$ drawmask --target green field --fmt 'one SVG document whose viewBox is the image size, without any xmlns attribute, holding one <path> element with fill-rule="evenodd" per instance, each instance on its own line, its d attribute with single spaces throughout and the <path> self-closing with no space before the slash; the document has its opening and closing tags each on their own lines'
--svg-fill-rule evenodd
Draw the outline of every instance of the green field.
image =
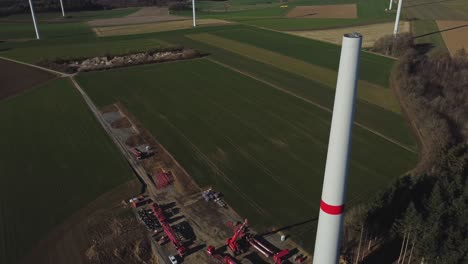
<svg viewBox="0 0 468 264">
<path fill-rule="evenodd" d="M 242 9 L 247 5 L 255 7 L 230 13 L 200 12 L 200 17 L 213 17 L 237 21 L 248 25 L 217 26 L 130 36 L 97 37 L 85 23 L 43 23 L 43 41 L 0 42 L 0 55 L 33 63 L 47 58 L 93 56 L 176 45 L 197 49 L 208 56 L 198 60 L 135 67 L 77 75 L 78 80 L 99 107 L 118 101 L 122 102 L 176 158 L 198 183 L 204 186 L 212 185 L 223 192 L 231 205 L 261 231 L 272 226 L 288 225 L 317 217 L 334 94 L 334 87 L 340 52 L 339 46 L 254 27 L 258 23 L 273 23 L 270 28 L 293 29 L 338 26 L 387 20 L 393 16 L 382 12 L 388 1 L 359 1 L 359 18 L 350 20 L 316 19 L 284 19 L 285 11 L 276 6 L 259 8 L 243 0 L 236 0 L 233 5 Z M 359 98 L 356 103 L 356 109 L 348 200 L 351 205 L 367 199 L 370 195 L 410 169 L 417 162 L 416 145 L 387 82 L 395 60 L 363 52 L 360 67 Z M 105 187 L 110 188 L 126 178 L 129 170 L 120 164 L 118 154 L 106 155 L 105 151 L 113 153 L 113 146 L 102 134 L 97 124 L 66 81 L 58 81 L 13 100 L 0 103 L 0 116 L 15 124 L 12 112 L 19 108 L 35 109 L 33 121 L 44 139 L 39 145 L 30 143 L 36 152 L 57 153 L 65 144 L 60 137 L 66 136 L 73 160 L 94 164 L 104 156 L 116 164 L 107 175 L 122 173 Z M 92 193 L 68 203 L 71 207 L 59 207 L 43 226 L 28 244 L 26 237 L 18 236 L 23 241 L 17 243 L 22 249 L 9 258 L 21 255 L 40 237 L 67 215 L 86 203 L 94 195 L 104 189 L 104 185 L 92 187 Z M 32 38 L 35 32 L 28 23 L 8 22 L 15 27 L 0 27 L 0 36 Z M 312 252 L 315 227 L 311 224 L 293 231 L 295 240 Z M 75 179 L 81 171 L 71 162 L 60 167 L 60 173 Z M 290 5 L 327 4 L 324 0 L 299 0 Z M 88 176 L 104 175 L 105 167 L 94 165 Z M 39 175 L 55 181 L 58 174 L 38 171 Z M 42 158 L 60 164 L 67 155 Z M 83 189 L 67 186 L 63 188 L 65 192 L 78 194 Z M 75 122 L 65 118 L 73 113 L 86 120 Z M 43 115 L 58 122 L 51 125 L 35 115 Z M 52 147 L 47 144 L 53 138 L 60 142 Z M 10 130 L 21 130 L 21 124 L 16 123 Z M 91 180 L 82 176 L 85 187 Z M 86 142 L 76 147 L 71 142 Z M 348 3 L 353 1 L 343 0 L 332 3 Z M 33 210 L 45 210 L 42 204 Z M 15 137 L 25 137 L 23 133 L 16 133 Z M 17 166 L 18 160 L 7 165 Z M 84 187 L 71 181 L 76 186 Z"/>
<path fill-rule="evenodd" d="M 99 107 L 120 100 L 176 158 L 198 183 L 204 186 L 212 185 L 223 192 L 231 205 L 242 215 L 249 218 L 252 224 L 260 230 L 272 226 L 288 225 L 317 216 L 331 114 L 313 104 L 238 73 L 205 59 L 193 60 L 194 61 L 146 66 L 80 75 L 78 80 Z M 355 126 L 354 131 L 348 197 L 349 204 L 354 204 L 365 199 L 372 193 L 411 168 L 416 160 L 416 155 L 359 126 Z M 314 234 L 312 230 L 293 236 L 307 249 L 312 250 Z"/>
<path fill-rule="evenodd" d="M 402 13 L 408 19 L 418 19 L 447 20 L 468 20 L 468 2 L 465 0 L 451 0 L 445 1 L 423 0 L 409 0 L 404 2 L 404 7 Z"/>
<path fill-rule="evenodd" d="M 83 21 L 95 19 L 113 18 L 126 16 L 139 10 L 140 8 L 132 7 L 134 8 L 120 8 L 107 10 L 85 11 L 80 11 L 78 12 L 74 11 L 70 12 L 66 11 L 66 18 L 63 18 L 61 12 L 40 12 L 36 14 L 36 17 L 39 22 L 58 22 L 79 21 Z M 4 17 L 0 17 L 0 22 L 23 22 L 32 23 L 32 19 L 30 13 L 26 13 L 24 14 L 16 14 Z"/>
<path fill-rule="evenodd" d="M 41 38 L 46 39 L 56 38 L 79 39 L 88 38 L 95 35 L 90 28 L 85 22 L 86 20 L 109 18 L 120 17 L 128 15 L 138 10 L 140 8 L 126 8 L 124 9 L 119 9 L 95 11 L 71 12 L 67 13 L 67 18 L 63 18 L 59 12 L 51 13 L 38 13 L 37 16 Z M 19 39 L 32 39 L 36 38 L 31 16 L 28 12 L 27 14 L 21 14 L 4 17 L 0 17 L 0 40 Z"/>
<path fill-rule="evenodd" d="M 437 24 L 434 20 L 416 20 L 411 22 L 413 35 L 415 36 L 415 43 L 422 45 L 429 45 L 435 49 L 433 50 L 444 51 L 448 51 L 442 36 L 438 31 L 439 31 Z"/>
<path fill-rule="evenodd" d="M 2 46 L 6 49 L 5 53 L 0 51 L 0 56 L 4 56 L 31 63 L 37 63 L 45 59 L 65 58 L 72 57 L 83 57 L 102 56 L 106 54 L 123 54 L 135 51 L 141 51 L 158 48 L 166 48 L 168 45 L 155 38 L 133 38 L 129 37 L 109 38 L 94 38 L 75 40 L 66 39 L 60 40 L 42 41 L 33 46 L 31 42 L 23 43 L 7 43 Z"/>
<path fill-rule="evenodd" d="M 100 195 L 133 178 L 131 171 L 113 144 L 95 119 L 69 81 L 64 79 L 56 79 L 42 86 L 10 100 L 0 102 L 0 121 L 3 125 L 0 141 L 0 172 L 0 263 L 16 263 L 30 251 L 33 246 L 56 226 L 62 223 L 76 211 L 85 206 Z"/>
<path fill-rule="evenodd" d="M 203 1 L 199 8 L 202 8 L 198 13 L 199 18 L 214 18 L 230 20 L 255 26 L 287 31 L 292 30 L 306 30 L 341 27 L 382 22 L 387 22 L 393 19 L 394 13 L 384 11 L 388 4 L 388 0 L 363 0 L 359 1 L 353 0 L 334 0 L 330 1 L 324 0 L 300 0 L 287 3 L 288 8 L 280 8 L 280 3 L 276 2 L 266 5 L 265 4 L 254 6 L 247 4 L 243 1 L 229 1 L 231 8 L 229 12 L 219 12 L 224 9 L 224 4 L 208 1 Z M 286 18 L 286 14 L 296 6 L 324 5 L 343 4 L 349 4 L 356 3 L 358 7 L 358 18 L 354 19 L 328 19 L 294 18 Z M 174 14 L 181 15 L 191 16 L 191 12 L 187 11 L 181 11 Z M 214 8 L 215 12 L 211 11 Z"/>
</svg>

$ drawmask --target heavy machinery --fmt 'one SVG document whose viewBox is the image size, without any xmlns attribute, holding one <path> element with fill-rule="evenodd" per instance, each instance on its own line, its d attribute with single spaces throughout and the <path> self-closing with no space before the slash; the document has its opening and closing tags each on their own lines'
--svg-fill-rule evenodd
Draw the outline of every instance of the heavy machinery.
<svg viewBox="0 0 468 264">
<path fill-rule="evenodd" d="M 153 213 L 156 217 L 160 223 L 161 226 L 164 232 L 170 241 L 173 243 L 177 250 L 180 257 L 184 257 L 187 252 L 187 249 L 183 244 L 172 228 L 167 222 L 167 218 L 162 209 L 157 203 L 153 203 L 151 206 Z"/>
<path fill-rule="evenodd" d="M 273 257 L 274 262 L 277 264 L 281 264 L 290 254 L 290 250 L 286 249 L 279 251 L 269 248 L 268 246 L 261 242 L 252 235 L 248 235 L 250 236 L 247 236 L 247 241 L 250 245 L 267 258 L 272 257 Z"/>
<path fill-rule="evenodd" d="M 207 249 L 207 253 L 215 259 L 218 263 L 223 264 L 238 264 L 238 262 L 230 255 L 226 254 L 224 257 L 219 254 L 216 253 L 216 250 L 214 246 L 210 245 Z"/>
<path fill-rule="evenodd" d="M 227 245 L 235 256 L 243 252 L 238 242 L 238 239 L 242 238 L 245 235 L 247 227 L 248 222 L 246 218 L 243 223 L 234 227 L 234 235 L 226 240 Z"/>
<path fill-rule="evenodd" d="M 273 258 L 275 264 L 280 264 L 289 257 L 290 253 L 289 249 L 278 250 L 267 243 L 263 243 L 252 234 L 248 233 L 247 234 L 248 222 L 246 218 L 243 223 L 234 226 L 234 235 L 226 240 L 227 245 L 234 255 L 235 256 L 241 254 L 246 249 L 242 247 L 242 242 L 247 242 L 247 246 L 249 245 L 251 246 L 267 258 Z M 230 255 L 225 255 L 224 257 L 216 253 L 215 247 L 210 245 L 207 249 L 207 253 L 214 258 L 220 263 L 232 264 L 238 262 Z"/>
</svg>

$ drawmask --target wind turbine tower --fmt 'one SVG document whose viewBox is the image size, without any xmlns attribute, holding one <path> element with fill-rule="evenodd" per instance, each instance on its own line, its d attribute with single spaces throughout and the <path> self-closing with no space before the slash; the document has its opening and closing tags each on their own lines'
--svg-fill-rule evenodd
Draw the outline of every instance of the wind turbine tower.
<svg viewBox="0 0 468 264">
<path fill-rule="evenodd" d="M 354 108 L 357 85 L 358 71 L 362 41 L 362 36 L 358 33 L 344 34 L 342 45 L 333 112 L 325 171 L 316 238 L 313 262 L 315 264 L 337 264 L 339 256 L 341 235 L 343 219 L 344 204 L 346 192 L 346 180 L 348 172 L 348 164 L 351 142 Z"/>
</svg>

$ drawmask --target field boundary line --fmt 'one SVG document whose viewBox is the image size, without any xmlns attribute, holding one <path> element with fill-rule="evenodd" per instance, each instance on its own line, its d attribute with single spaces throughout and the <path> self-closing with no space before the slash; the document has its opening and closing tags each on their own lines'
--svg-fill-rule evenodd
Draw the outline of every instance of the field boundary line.
<svg viewBox="0 0 468 264">
<path fill-rule="evenodd" d="M 290 95 L 296 98 L 313 105 L 318 108 L 324 111 L 331 113 L 333 112 L 331 109 L 309 99 L 303 97 L 295 93 L 288 90 L 277 85 L 260 78 L 254 75 L 238 69 L 229 65 L 223 63 L 211 58 L 206 59 L 214 63 L 243 75 L 255 80 L 263 83 L 275 89 Z M 385 135 L 358 122 L 354 121 L 354 124 L 359 127 L 392 143 L 412 153 L 418 154 L 414 149 L 410 148 L 396 140 Z"/>
<path fill-rule="evenodd" d="M 73 75 L 71 74 L 64 73 L 50 69 L 36 65 L 25 62 L 20 61 L 12 59 L 6 57 L 0 56 L 0 59 L 8 60 L 9 61 L 24 65 L 32 67 L 45 71 L 52 73 L 61 77 L 69 77 Z"/>
</svg>

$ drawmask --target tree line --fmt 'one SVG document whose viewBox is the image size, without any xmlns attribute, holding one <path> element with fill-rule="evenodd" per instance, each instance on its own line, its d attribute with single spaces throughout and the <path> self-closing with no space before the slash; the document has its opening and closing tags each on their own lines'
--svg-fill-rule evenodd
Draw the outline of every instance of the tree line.
<svg viewBox="0 0 468 264">
<path fill-rule="evenodd" d="M 388 37 L 377 43 L 376 49 L 388 55 L 401 57 L 392 72 L 391 85 L 400 99 L 400 103 L 420 142 L 420 162 L 412 172 L 398 179 L 388 188 L 375 195 L 373 199 L 350 211 L 345 222 L 345 233 L 343 249 L 349 263 L 397 263 L 401 264 L 418 263 L 468 263 L 468 71 L 468 56 L 464 50 L 453 56 L 446 53 L 423 53 L 412 43 L 412 39 L 406 35 L 392 42 L 392 38 Z"/>
</svg>

